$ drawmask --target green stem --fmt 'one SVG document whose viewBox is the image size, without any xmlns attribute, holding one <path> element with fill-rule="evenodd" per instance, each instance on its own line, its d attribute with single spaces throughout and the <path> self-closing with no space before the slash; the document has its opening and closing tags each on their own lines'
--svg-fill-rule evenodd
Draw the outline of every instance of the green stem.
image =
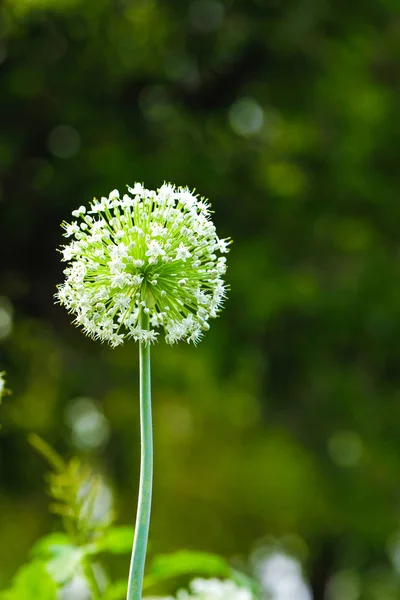
<svg viewBox="0 0 400 600">
<path fill-rule="evenodd" d="M 153 448 L 152 425 L 151 394 L 150 359 L 150 344 L 140 343 L 139 351 L 140 359 L 140 419 L 141 441 L 141 459 L 140 472 L 139 495 L 135 531 L 128 584 L 127 600 L 142 600 L 142 589 L 146 554 L 150 519 L 153 471 Z M 141 311 L 140 322 L 140 328 L 149 330 L 149 317 Z"/>
<path fill-rule="evenodd" d="M 94 574 L 92 566 L 86 557 L 83 561 L 83 569 L 85 577 L 90 589 L 92 600 L 101 600 L 101 592 L 96 578 Z"/>
</svg>

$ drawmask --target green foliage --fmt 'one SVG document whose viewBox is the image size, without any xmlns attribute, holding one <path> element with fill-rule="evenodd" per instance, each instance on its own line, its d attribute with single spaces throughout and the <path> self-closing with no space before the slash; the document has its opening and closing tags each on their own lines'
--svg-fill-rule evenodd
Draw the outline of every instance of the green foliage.
<svg viewBox="0 0 400 600">
<path fill-rule="evenodd" d="M 82 546 L 97 542 L 110 526 L 114 519 L 112 511 L 105 512 L 100 518 L 95 516 L 95 504 L 99 494 L 102 482 L 100 478 L 90 468 L 77 458 L 73 458 L 66 463 L 44 440 L 32 434 L 29 439 L 33 447 L 45 457 L 53 468 L 53 472 L 48 475 L 49 494 L 53 501 L 50 506 L 50 510 L 61 517 L 66 531 L 70 537 L 77 545 Z"/>
<path fill-rule="evenodd" d="M 46 565 L 47 572 L 55 583 L 61 587 L 67 583 L 75 576 L 80 573 L 84 574 L 89 580 L 88 584 L 92 583 L 94 575 L 89 567 L 103 554 L 129 554 L 132 548 L 133 536 L 133 528 L 126 526 L 110 526 L 102 531 L 94 542 L 78 546 L 73 544 L 69 535 L 61 533 L 54 533 L 40 539 L 33 547 L 33 556 L 39 558 L 42 564 Z M 108 582 L 105 592 L 109 593 L 108 588 L 114 589 L 114 584 Z"/>
<path fill-rule="evenodd" d="M 31 445 L 46 458 L 54 470 L 48 475 L 49 493 L 53 501 L 50 506 L 51 510 L 61 517 L 65 533 L 53 533 L 39 540 L 33 547 L 33 554 L 38 557 L 46 567 L 48 573 L 56 584 L 63 586 L 80 572 L 86 577 L 95 599 L 99 596 L 100 589 L 92 567 L 98 556 L 105 553 L 118 554 L 129 553 L 132 547 L 133 531 L 131 527 L 112 526 L 115 514 L 110 510 L 99 516 L 96 513 L 96 504 L 102 484 L 100 477 L 87 465 L 75 457 L 67 462 L 36 434 L 29 437 Z"/>
<path fill-rule="evenodd" d="M 187 575 L 192 575 L 207 577 L 228 577 L 231 572 L 230 566 L 222 557 L 208 553 L 184 550 L 179 552 L 163 555 L 158 555 L 152 562 L 149 570 L 149 574 L 144 578 L 144 588 L 146 589 L 166 580 Z"/>
<path fill-rule="evenodd" d="M 29 438 L 31 444 L 48 462 L 53 470 L 48 476 L 49 494 L 54 501 L 49 508 L 60 517 L 65 531 L 54 532 L 40 538 L 31 549 L 31 561 L 20 569 L 14 579 L 10 588 L 0 593 L 0 600 L 26 600 L 36 597 L 41 600 L 56 600 L 57 590 L 61 589 L 78 574 L 86 577 L 93 599 L 122 600 L 126 597 L 127 579 L 111 581 L 104 571 L 106 585 L 100 585 L 93 569 L 94 563 L 108 555 L 122 555 L 131 553 L 133 538 L 133 527 L 112 525 L 113 515 L 110 511 L 100 519 L 95 518 L 95 504 L 101 480 L 89 467 L 76 457 L 66 461 L 48 444 L 40 437 L 32 434 Z M 170 554 L 159 555 L 153 559 L 144 582 L 145 591 L 183 577 L 197 576 L 210 577 L 230 577 L 249 587 L 255 584 L 249 578 L 235 570 L 221 557 L 210 553 L 185 550 Z"/>
<path fill-rule="evenodd" d="M 115 582 L 109 585 L 105 593 L 104 600 L 125 600 L 127 593 L 127 580 L 123 579 Z"/>
<path fill-rule="evenodd" d="M 132 526 L 113 526 L 105 531 L 99 540 L 97 540 L 95 545 L 97 554 L 104 552 L 117 555 L 120 554 L 129 553 L 132 548 L 133 538 L 134 532 Z"/>
<path fill-rule="evenodd" d="M 261 598 L 260 584 L 256 580 L 245 573 L 234 568 L 223 557 L 211 553 L 189 550 L 182 550 L 174 553 L 166 554 L 162 554 L 155 557 L 151 563 L 147 575 L 144 580 L 144 591 L 150 590 L 161 585 L 167 581 L 185 579 L 195 577 L 210 578 L 231 579 L 241 586 L 250 589 L 254 594 L 255 598 Z"/>
<path fill-rule="evenodd" d="M 0 593 L 1 600 L 31 600 L 35 598 L 42 600 L 56 600 L 57 596 L 57 586 L 48 572 L 44 563 L 36 560 L 22 567 L 18 572 L 13 581 L 10 589 Z"/>
<path fill-rule="evenodd" d="M 150 574 L 153 578 L 159 578 L 183 575 L 184 574 L 196 574 L 204 576 L 211 576 L 228 577 L 230 570 L 228 563 L 218 555 L 214 555 L 209 553 L 184 550 L 175 553 L 164 555 L 158 555 L 151 565 Z"/>
</svg>

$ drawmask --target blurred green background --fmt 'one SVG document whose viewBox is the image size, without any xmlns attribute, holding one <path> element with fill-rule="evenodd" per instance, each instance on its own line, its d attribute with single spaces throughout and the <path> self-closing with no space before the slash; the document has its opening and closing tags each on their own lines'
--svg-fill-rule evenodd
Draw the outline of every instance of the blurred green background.
<svg viewBox="0 0 400 600">
<path fill-rule="evenodd" d="M 138 180 L 153 189 L 165 180 L 194 188 L 212 201 L 219 235 L 234 237 L 227 278 L 232 290 L 224 311 L 199 347 L 156 345 L 153 350 L 155 444 L 155 482 L 151 553 L 190 548 L 219 552 L 240 564 L 254 565 L 263 552 L 289 552 L 302 565 L 308 588 L 274 596 L 278 600 L 388 600 L 400 598 L 400 325 L 399 166 L 400 16 L 398 0 L 264 0 L 6 0 L 0 9 L 0 118 L 0 369 L 6 369 L 13 394 L 1 408 L 0 463 L 0 588 L 26 558 L 33 540 L 57 526 L 48 512 L 43 477 L 47 467 L 26 442 L 28 432 L 37 432 L 65 455 L 83 454 L 105 475 L 121 522 L 132 524 L 136 509 L 140 444 L 138 434 L 138 347 L 132 342 L 115 351 L 84 338 L 53 299 L 56 283 L 62 280 L 62 266 L 55 248 L 62 242 L 60 224 L 78 206 Z M 116 566 L 124 574 L 128 559 Z M 279 579 L 289 581 L 288 569 Z"/>
</svg>

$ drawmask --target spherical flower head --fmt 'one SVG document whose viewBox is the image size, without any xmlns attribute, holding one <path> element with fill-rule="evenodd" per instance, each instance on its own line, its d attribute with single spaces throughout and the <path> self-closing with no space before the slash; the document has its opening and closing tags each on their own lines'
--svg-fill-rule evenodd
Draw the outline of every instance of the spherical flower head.
<svg viewBox="0 0 400 600">
<path fill-rule="evenodd" d="M 227 289 L 222 277 L 226 271 L 226 254 L 229 250 L 230 239 L 219 239 L 211 219 L 210 206 L 206 200 L 195 195 L 186 188 L 177 188 L 171 184 L 165 184 L 156 191 L 146 189 L 140 184 L 136 184 L 121 198 L 117 190 L 112 191 L 109 196 L 94 200 L 89 210 L 82 206 L 71 214 L 77 219 L 70 223 L 63 223 L 64 236 L 71 239 L 70 243 L 62 247 L 63 260 L 67 262 L 65 282 L 58 286 L 57 300 L 75 315 L 75 323 L 83 327 L 86 334 L 114 346 L 120 345 L 128 337 L 144 343 L 156 341 L 159 329 L 164 330 L 166 342 L 172 344 L 180 340 L 197 343 L 209 326 L 209 319 L 217 317 L 225 298 Z M 149 316 L 150 328 L 141 327 L 140 314 Z"/>
</svg>

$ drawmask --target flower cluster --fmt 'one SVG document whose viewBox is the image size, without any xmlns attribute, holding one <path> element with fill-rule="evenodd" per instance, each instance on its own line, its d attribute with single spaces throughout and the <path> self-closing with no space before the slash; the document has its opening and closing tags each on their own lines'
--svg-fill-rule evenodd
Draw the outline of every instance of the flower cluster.
<svg viewBox="0 0 400 600">
<path fill-rule="evenodd" d="M 5 387 L 6 384 L 5 379 L 5 372 L 0 372 L 0 402 L 3 397 L 7 392 L 6 388 Z"/>
<path fill-rule="evenodd" d="M 158 336 L 157 328 L 162 327 L 165 332 L 166 341 L 171 344 L 181 340 L 197 343 L 209 326 L 209 319 L 217 316 L 226 295 L 226 287 L 222 278 L 226 270 L 226 257 L 218 255 L 228 253 L 229 239 L 219 239 L 210 217 L 210 207 L 205 199 L 197 197 L 187 189 L 165 184 L 155 192 L 135 183 L 122 198 L 116 189 L 107 196 L 93 202 L 89 211 L 83 205 L 72 213 L 76 220 L 71 223 L 63 223 L 64 235 L 73 241 L 62 247 L 63 260 L 70 263 L 64 271 L 66 277 L 65 282 L 59 286 L 56 296 L 59 302 L 75 315 L 75 323 L 82 326 L 88 336 L 118 346 L 128 337 L 144 343 L 154 342 Z M 148 315 L 149 327 L 144 327 L 140 315 Z"/>
<path fill-rule="evenodd" d="M 218 579 L 199 579 L 192 580 L 189 591 L 181 590 L 177 592 L 176 600 L 254 600 L 254 596 L 248 589 L 237 586 L 233 581 L 227 580 L 223 581 Z M 160 598 L 157 600 L 175 600 L 171 597 L 166 598 Z"/>
</svg>

